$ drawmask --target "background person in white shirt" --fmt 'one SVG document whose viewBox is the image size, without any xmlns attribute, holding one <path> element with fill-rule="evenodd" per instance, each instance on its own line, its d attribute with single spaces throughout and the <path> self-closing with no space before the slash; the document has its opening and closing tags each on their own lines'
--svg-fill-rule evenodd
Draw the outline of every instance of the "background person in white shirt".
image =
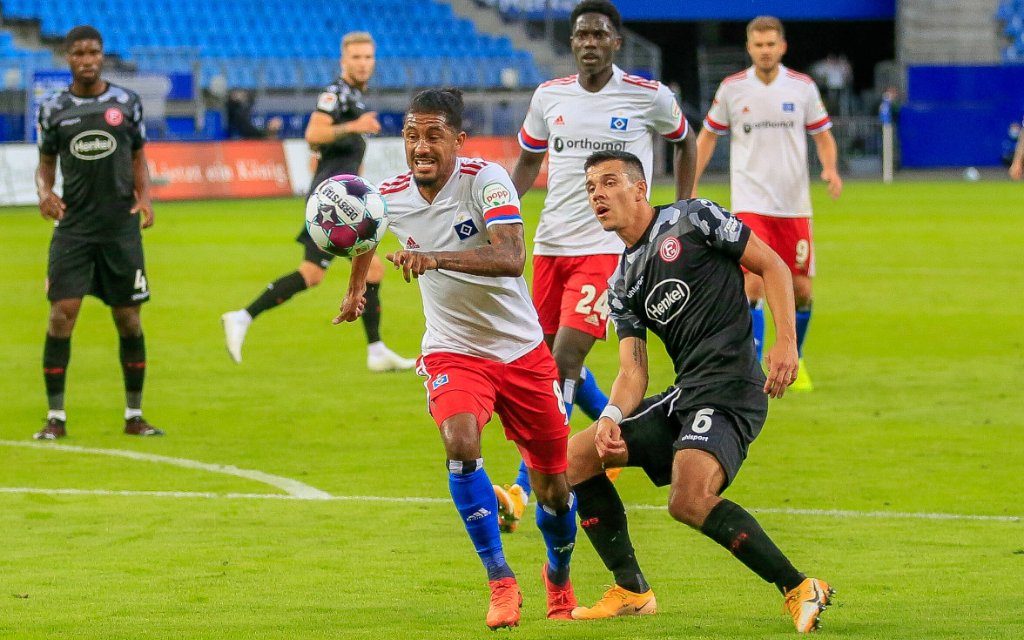
<svg viewBox="0 0 1024 640">
<path fill-rule="evenodd" d="M 833 200 L 840 196 L 843 184 L 837 168 L 837 146 L 830 132 L 831 121 L 812 78 L 781 65 L 781 60 L 787 49 L 782 23 L 775 17 L 760 16 L 747 25 L 747 50 L 753 62 L 751 67 L 726 78 L 721 83 L 697 141 L 697 182 L 714 152 L 718 136 L 731 134 L 730 153 L 731 210 L 787 263 L 793 274 L 798 348 L 801 359 L 799 376 L 792 388 L 810 390 L 812 385 L 803 363 L 803 347 L 810 320 L 813 296 L 814 256 L 811 226 L 812 211 L 809 192 L 806 134 L 813 139 L 823 169 L 821 175 Z M 764 336 L 763 285 L 759 277 L 747 271 L 745 286 L 751 306 L 755 342 L 760 360 Z"/>
</svg>

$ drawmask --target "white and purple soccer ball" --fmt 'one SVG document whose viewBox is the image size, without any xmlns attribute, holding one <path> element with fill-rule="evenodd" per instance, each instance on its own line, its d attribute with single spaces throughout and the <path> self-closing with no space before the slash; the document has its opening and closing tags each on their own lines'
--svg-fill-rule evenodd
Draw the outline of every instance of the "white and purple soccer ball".
<svg viewBox="0 0 1024 640">
<path fill-rule="evenodd" d="M 388 225 L 386 204 L 376 187 L 359 176 L 344 174 L 328 178 L 319 184 L 307 201 L 305 223 L 307 232 L 316 245 L 323 250 L 337 256 L 354 257 L 372 250 L 383 238 Z"/>
</svg>

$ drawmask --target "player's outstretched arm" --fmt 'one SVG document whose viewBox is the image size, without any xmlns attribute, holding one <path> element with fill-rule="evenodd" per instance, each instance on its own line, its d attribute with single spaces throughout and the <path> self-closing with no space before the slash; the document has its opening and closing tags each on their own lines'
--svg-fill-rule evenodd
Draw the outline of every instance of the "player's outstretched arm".
<svg viewBox="0 0 1024 640">
<path fill-rule="evenodd" d="M 56 177 L 57 163 L 57 156 L 40 153 L 38 166 L 35 175 L 35 179 L 39 201 L 40 214 L 46 219 L 59 220 L 63 218 L 66 206 L 62 199 L 53 192 Z"/>
<path fill-rule="evenodd" d="M 622 439 L 619 424 L 623 418 L 631 414 L 642 401 L 648 385 L 648 362 L 646 341 L 636 337 L 628 337 L 620 340 L 619 347 L 620 369 L 613 383 L 608 405 L 597 422 L 595 434 L 595 445 L 603 461 L 614 460 L 626 453 L 626 445 Z"/>
<path fill-rule="evenodd" d="M 518 196 L 521 197 L 532 187 L 538 176 L 546 153 L 538 153 L 522 150 L 512 174 L 512 180 L 517 192 Z"/>
<path fill-rule="evenodd" d="M 772 398 L 782 397 L 787 387 L 796 379 L 799 361 L 796 343 L 795 310 L 792 277 L 787 266 L 777 254 L 754 234 L 750 234 L 746 247 L 740 261 L 741 265 L 763 279 L 765 294 L 775 325 L 776 341 L 765 357 L 769 370 L 764 390 Z"/>
<path fill-rule="evenodd" d="M 689 126 L 686 135 L 682 140 L 673 144 L 673 169 L 676 188 L 676 200 L 690 198 L 695 191 L 696 181 L 697 149 L 697 137 Z"/>
<path fill-rule="evenodd" d="M 340 307 L 340 313 L 331 322 L 336 325 L 345 322 L 352 322 L 362 315 L 366 304 L 365 296 L 367 276 L 376 248 L 353 258 L 349 281 L 348 289 Z"/>
<path fill-rule="evenodd" d="M 144 149 L 140 149 L 132 153 L 132 161 L 134 184 L 135 203 L 131 210 L 131 215 L 142 214 L 142 228 L 149 228 L 154 224 L 155 218 L 151 197 L 151 185 L 148 165 L 145 155 Z"/>
<path fill-rule="evenodd" d="M 341 137 L 351 134 L 375 134 L 380 132 L 381 128 L 376 112 L 367 112 L 362 114 L 354 120 L 335 124 L 332 117 L 321 111 L 314 111 L 311 116 L 304 134 L 305 139 L 309 145 L 324 145 L 329 144 Z"/>
<path fill-rule="evenodd" d="M 822 165 L 821 179 L 827 183 L 829 193 L 833 200 L 838 199 L 842 193 L 843 183 L 838 171 L 838 154 L 837 145 L 831 131 L 827 130 L 813 136 L 819 160 Z"/>
<path fill-rule="evenodd" d="M 526 254 L 523 225 L 519 223 L 494 224 L 487 228 L 489 244 L 463 251 L 429 252 L 408 251 L 404 250 L 388 254 L 385 257 L 394 264 L 396 268 L 402 268 L 404 278 L 408 282 L 429 270 L 441 269 L 488 277 L 519 277 L 523 274 Z"/>
<path fill-rule="evenodd" d="M 710 160 L 715 150 L 718 139 L 717 135 L 702 128 L 696 140 L 696 160 L 695 173 L 691 193 L 689 197 L 697 197 L 698 183 Z"/>
</svg>

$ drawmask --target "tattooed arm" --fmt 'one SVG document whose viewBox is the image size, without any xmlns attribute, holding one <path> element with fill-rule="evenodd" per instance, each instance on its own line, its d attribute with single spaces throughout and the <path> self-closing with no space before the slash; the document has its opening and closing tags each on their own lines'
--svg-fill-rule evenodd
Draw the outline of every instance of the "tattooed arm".
<svg viewBox="0 0 1024 640">
<path fill-rule="evenodd" d="M 522 275 L 526 256 L 523 225 L 518 223 L 511 224 L 496 224 L 488 227 L 489 244 L 463 251 L 420 252 L 403 250 L 387 254 L 386 258 L 394 264 L 396 269 L 402 267 L 404 279 L 408 282 L 429 270 L 440 269 L 490 277 L 517 277 Z"/>
<path fill-rule="evenodd" d="M 626 455 L 626 446 L 621 437 L 620 421 L 635 411 L 642 401 L 648 385 L 648 365 L 646 340 L 635 337 L 627 337 L 619 341 L 620 366 L 618 374 L 612 386 L 608 406 L 597 423 L 595 434 L 595 445 L 602 461 L 622 463 L 621 456 Z"/>
</svg>

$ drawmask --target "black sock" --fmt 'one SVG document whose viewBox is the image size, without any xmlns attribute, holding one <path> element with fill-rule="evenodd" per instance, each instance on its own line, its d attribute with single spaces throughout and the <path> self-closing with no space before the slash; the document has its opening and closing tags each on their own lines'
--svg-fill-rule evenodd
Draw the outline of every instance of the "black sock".
<svg viewBox="0 0 1024 640">
<path fill-rule="evenodd" d="M 806 576 L 798 572 L 765 532 L 751 514 L 738 505 L 728 500 L 724 499 L 709 512 L 701 531 L 707 536 L 727 549 L 746 566 L 766 581 L 775 584 L 783 593 L 798 586 Z"/>
<path fill-rule="evenodd" d="M 65 378 L 70 356 L 70 338 L 59 338 L 47 334 L 44 342 L 43 365 L 44 378 L 49 410 L 56 411 L 64 409 Z"/>
<path fill-rule="evenodd" d="M 605 474 L 602 473 L 573 487 L 578 501 L 578 514 L 583 529 L 606 566 L 614 574 L 616 584 L 634 593 L 644 593 L 650 589 L 639 567 L 628 532 L 627 520 L 623 504 L 614 486 Z"/>
<path fill-rule="evenodd" d="M 283 276 L 267 286 L 263 293 L 254 300 L 246 309 L 253 319 L 263 312 L 284 303 L 297 293 L 305 290 L 307 286 L 301 273 L 296 271 Z"/>
<path fill-rule="evenodd" d="M 140 334 L 136 336 L 120 336 L 120 358 L 126 395 L 126 407 L 133 409 L 141 409 L 142 393 L 146 367 L 146 356 L 144 335 Z"/>
<path fill-rule="evenodd" d="M 365 295 L 366 303 L 362 317 L 362 320 L 367 337 L 368 344 L 372 344 L 381 340 L 379 329 L 380 325 L 381 311 L 381 305 L 379 295 L 381 283 L 367 283 Z"/>
</svg>

